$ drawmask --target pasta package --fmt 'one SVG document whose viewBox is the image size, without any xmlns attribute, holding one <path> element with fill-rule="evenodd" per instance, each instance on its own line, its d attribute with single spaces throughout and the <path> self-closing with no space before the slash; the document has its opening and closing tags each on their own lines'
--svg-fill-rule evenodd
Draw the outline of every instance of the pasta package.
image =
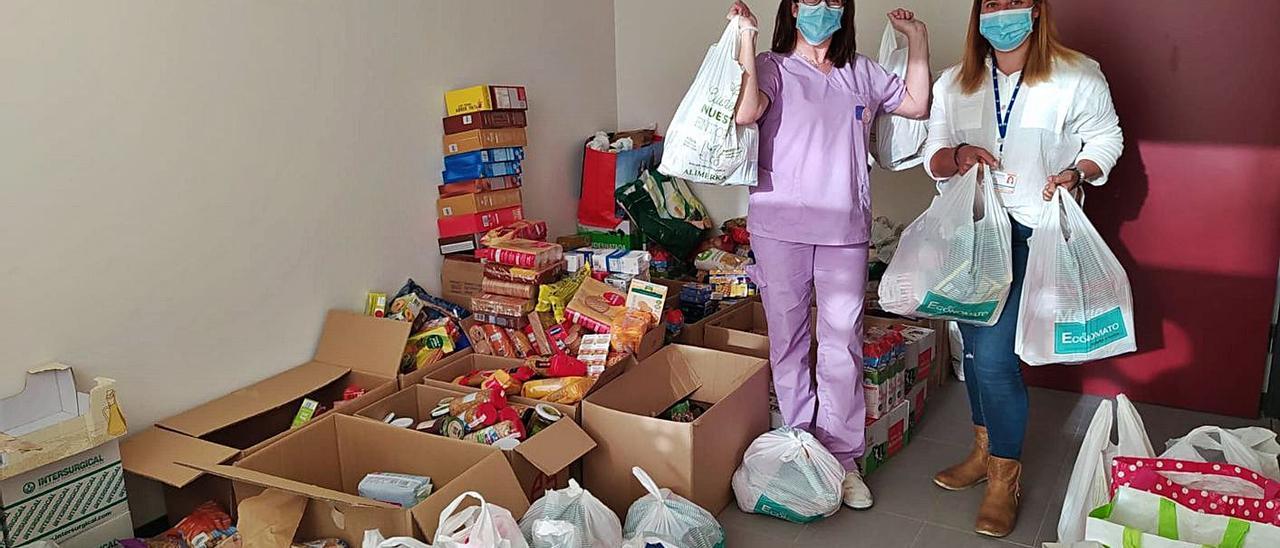
<svg viewBox="0 0 1280 548">
<path fill-rule="evenodd" d="M 594 384 L 595 380 L 589 377 L 564 377 L 531 381 L 525 383 L 522 394 L 526 398 L 542 400 L 551 403 L 570 405 L 580 402 Z"/>
</svg>

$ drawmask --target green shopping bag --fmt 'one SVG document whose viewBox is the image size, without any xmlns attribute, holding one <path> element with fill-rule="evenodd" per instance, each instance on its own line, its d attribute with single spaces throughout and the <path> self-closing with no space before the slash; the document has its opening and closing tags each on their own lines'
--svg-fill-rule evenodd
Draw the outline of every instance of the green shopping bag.
<svg viewBox="0 0 1280 548">
<path fill-rule="evenodd" d="M 1280 546 L 1280 528 L 1223 516 L 1198 513 L 1159 495 L 1122 487 L 1111 502 L 1091 512 L 1086 523 L 1085 540 L 1097 542 L 1112 548 L 1259 548 Z"/>
<path fill-rule="evenodd" d="M 690 258 L 711 223 L 705 209 L 683 181 L 670 178 L 652 171 L 643 171 L 639 179 L 617 189 L 615 197 L 637 229 L 649 240 L 660 245 L 682 260 Z"/>
</svg>

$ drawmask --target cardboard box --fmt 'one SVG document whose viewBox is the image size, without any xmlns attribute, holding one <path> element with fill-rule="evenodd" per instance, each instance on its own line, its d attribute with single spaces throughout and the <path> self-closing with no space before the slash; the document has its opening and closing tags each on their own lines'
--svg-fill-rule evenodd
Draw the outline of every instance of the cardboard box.
<svg viewBox="0 0 1280 548">
<path fill-rule="evenodd" d="M 467 353 L 451 359 L 447 359 L 438 367 L 424 376 L 421 381 L 423 384 L 466 393 L 474 392 L 479 389 L 454 384 L 453 381 L 459 377 L 477 371 L 509 369 L 523 365 L 524 360 L 483 355 L 472 353 Z M 587 393 L 588 397 L 612 382 L 623 374 L 637 362 L 634 358 L 626 358 L 613 367 L 606 370 Z M 529 405 L 534 405 L 545 402 L 512 395 L 508 401 Z M 576 421 L 580 420 L 581 408 L 581 404 L 563 407 L 572 410 L 571 417 Z"/>
<path fill-rule="evenodd" d="M 770 350 L 767 321 L 763 303 L 757 300 L 750 300 L 748 305 L 734 308 L 726 314 L 715 314 L 709 319 L 704 330 L 704 347 L 751 356 L 768 359 Z M 812 311 L 810 323 L 811 343 L 811 362 L 816 363 L 817 342 L 816 329 L 818 315 L 816 309 Z"/>
<path fill-rule="evenodd" d="M 582 406 L 583 425 L 598 447 L 584 458 L 585 487 L 621 516 L 644 491 L 629 473 L 633 465 L 643 468 L 660 485 L 685 497 L 716 515 L 734 499 L 729 482 L 750 442 L 769 429 L 768 390 L 769 371 L 766 360 L 688 346 L 669 346 L 636 365 L 586 399 Z M 693 423 L 677 423 L 655 417 L 686 397 L 712 406 Z"/>
<path fill-rule="evenodd" d="M 104 522 L 84 521 L 67 530 L 67 538 L 57 541 L 60 548 L 116 548 L 120 545 L 116 541 L 134 537 L 134 532 L 131 513 L 126 511 L 108 519 Z"/>
<path fill-rule="evenodd" d="M 73 370 L 62 364 L 51 364 L 29 372 L 24 390 L 0 401 L 0 545 L 17 548 L 41 540 L 60 542 L 65 546 L 86 545 L 105 534 L 104 525 L 129 516 L 127 494 L 124 487 L 118 437 L 125 434 L 127 426 L 115 396 L 115 381 L 99 377 L 89 393 L 76 392 Z"/>
<path fill-rule="evenodd" d="M 443 140 L 443 151 L 446 156 L 490 148 L 515 147 L 523 147 L 527 145 L 527 137 L 525 128 L 505 128 L 503 129 L 486 129 L 474 130 L 451 135 L 446 135 Z"/>
<path fill-rule="evenodd" d="M 441 198 L 437 203 L 438 214 L 442 217 L 477 213 L 521 205 L 521 192 L 519 188 L 485 192 L 473 194 L 467 194 L 446 198 Z"/>
<path fill-rule="evenodd" d="M 880 310 L 874 310 L 864 318 L 866 322 L 879 322 L 883 324 L 897 324 L 933 330 L 932 356 L 923 356 L 928 343 L 923 341 L 918 345 L 919 351 L 916 355 L 922 357 L 916 361 L 922 366 L 927 362 L 931 366 L 925 375 L 936 388 L 944 385 L 949 377 L 951 358 L 949 333 L 946 320 L 914 320 L 893 315 Z"/>
<path fill-rule="evenodd" d="M 913 389 L 908 395 L 907 400 L 909 404 L 910 415 L 909 418 L 908 443 L 916 431 L 917 426 L 922 418 L 927 407 L 928 391 L 929 387 L 927 382 L 922 382 L 915 385 Z"/>
<path fill-rule="evenodd" d="M 461 89 L 448 91 L 445 95 L 446 112 L 449 117 L 478 112 L 498 110 L 527 110 L 528 106 L 526 92 L 524 86 L 482 85 Z"/>
<path fill-rule="evenodd" d="M 443 118 L 444 134 L 454 134 L 477 129 L 492 129 L 514 127 L 527 127 L 527 116 L 525 111 L 513 110 L 495 110 L 468 114 L 464 114 Z"/>
<path fill-rule="evenodd" d="M 573 407 L 551 404 L 545 404 L 557 408 L 566 417 L 534 435 L 511 451 L 503 451 L 529 500 L 537 500 L 549 489 L 567 488 L 571 465 L 595 447 L 595 443 L 571 418 L 574 412 Z M 447 389 L 433 385 L 418 384 L 407 388 L 359 412 L 358 416 L 381 422 L 390 412 L 397 417 L 411 417 L 417 423 L 430 418 L 431 412 L 442 399 L 461 396 L 467 392 L 452 387 Z M 410 430 L 425 436 L 432 434 Z"/>
<path fill-rule="evenodd" d="M 400 360 L 411 327 L 408 322 L 375 318 L 344 311 L 332 311 L 328 314 L 313 360 L 157 423 L 152 427 L 129 438 L 121 447 L 125 471 L 163 483 L 165 487 L 167 510 L 171 518 L 182 518 L 197 505 L 212 499 L 230 509 L 234 507 L 230 483 L 177 463 L 222 464 L 256 452 L 298 431 L 289 429 L 303 398 L 309 398 L 327 405 L 342 399 L 344 388 L 355 386 L 367 390 L 364 395 L 338 405 L 325 413 L 351 414 L 397 391 Z"/>
<path fill-rule="evenodd" d="M 866 452 L 859 462 L 863 475 L 870 475 L 899 453 L 905 445 L 908 438 L 910 406 L 909 401 L 903 401 L 889 413 L 879 419 L 869 419 L 865 430 L 866 446 Z"/>
<path fill-rule="evenodd" d="M 379 529 L 385 537 L 408 536 L 419 538 L 433 538 L 441 511 L 460 495 L 471 490 L 480 493 L 486 500 L 511 511 L 517 518 L 523 515 L 529 505 L 509 464 L 499 450 L 484 445 L 428 435 L 356 417 L 333 414 L 239 461 L 235 466 L 190 464 L 203 471 L 233 480 L 236 500 L 244 500 L 270 488 L 308 498 L 308 503 L 295 537 L 301 539 L 340 538 L 352 546 L 360 546 L 366 529 Z M 431 477 L 435 491 L 421 503 L 409 509 L 357 496 L 357 485 L 365 475 L 377 472 L 394 472 Z"/>
<path fill-rule="evenodd" d="M 438 187 L 440 197 L 445 198 L 459 195 L 490 191 L 504 190 L 522 187 L 521 177 L 517 175 L 491 178 L 484 178 L 443 184 Z"/>
<path fill-rule="evenodd" d="M 437 223 L 440 238 L 446 238 L 476 235 L 492 229 L 511 224 L 524 218 L 522 206 L 514 207 L 466 215 L 438 218 Z"/>
<path fill-rule="evenodd" d="M 481 294 L 484 272 L 484 265 L 477 259 L 463 255 L 444 258 L 442 263 L 441 276 L 442 295 L 445 300 L 462 305 L 468 305 L 472 296 Z"/>
</svg>

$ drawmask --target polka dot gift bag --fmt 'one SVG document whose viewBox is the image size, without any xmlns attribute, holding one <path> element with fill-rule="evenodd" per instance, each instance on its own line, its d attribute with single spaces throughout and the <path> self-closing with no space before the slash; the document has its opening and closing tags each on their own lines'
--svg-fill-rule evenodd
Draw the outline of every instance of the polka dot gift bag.
<svg viewBox="0 0 1280 548">
<path fill-rule="evenodd" d="M 1113 460 L 1112 475 L 1112 492 L 1124 486 L 1166 497 L 1181 505 L 1201 513 L 1221 515 L 1258 523 L 1280 526 L 1280 483 L 1250 469 L 1226 463 L 1208 463 L 1162 458 L 1117 457 Z"/>
</svg>

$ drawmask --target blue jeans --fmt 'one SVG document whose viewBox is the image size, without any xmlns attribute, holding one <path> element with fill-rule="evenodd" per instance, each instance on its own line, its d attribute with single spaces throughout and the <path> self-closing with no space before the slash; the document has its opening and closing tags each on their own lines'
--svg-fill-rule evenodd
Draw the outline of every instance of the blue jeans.
<svg viewBox="0 0 1280 548">
<path fill-rule="evenodd" d="M 1028 393 L 1022 377 L 1019 358 L 1014 351 L 1015 335 L 1023 283 L 1025 277 L 1029 251 L 1028 242 L 1033 230 L 1012 220 L 1012 282 L 1007 302 L 998 322 L 990 327 L 961 324 L 964 349 L 963 365 L 973 423 L 987 428 L 990 441 L 990 454 L 1007 459 L 1020 459 L 1028 420 Z"/>
</svg>

